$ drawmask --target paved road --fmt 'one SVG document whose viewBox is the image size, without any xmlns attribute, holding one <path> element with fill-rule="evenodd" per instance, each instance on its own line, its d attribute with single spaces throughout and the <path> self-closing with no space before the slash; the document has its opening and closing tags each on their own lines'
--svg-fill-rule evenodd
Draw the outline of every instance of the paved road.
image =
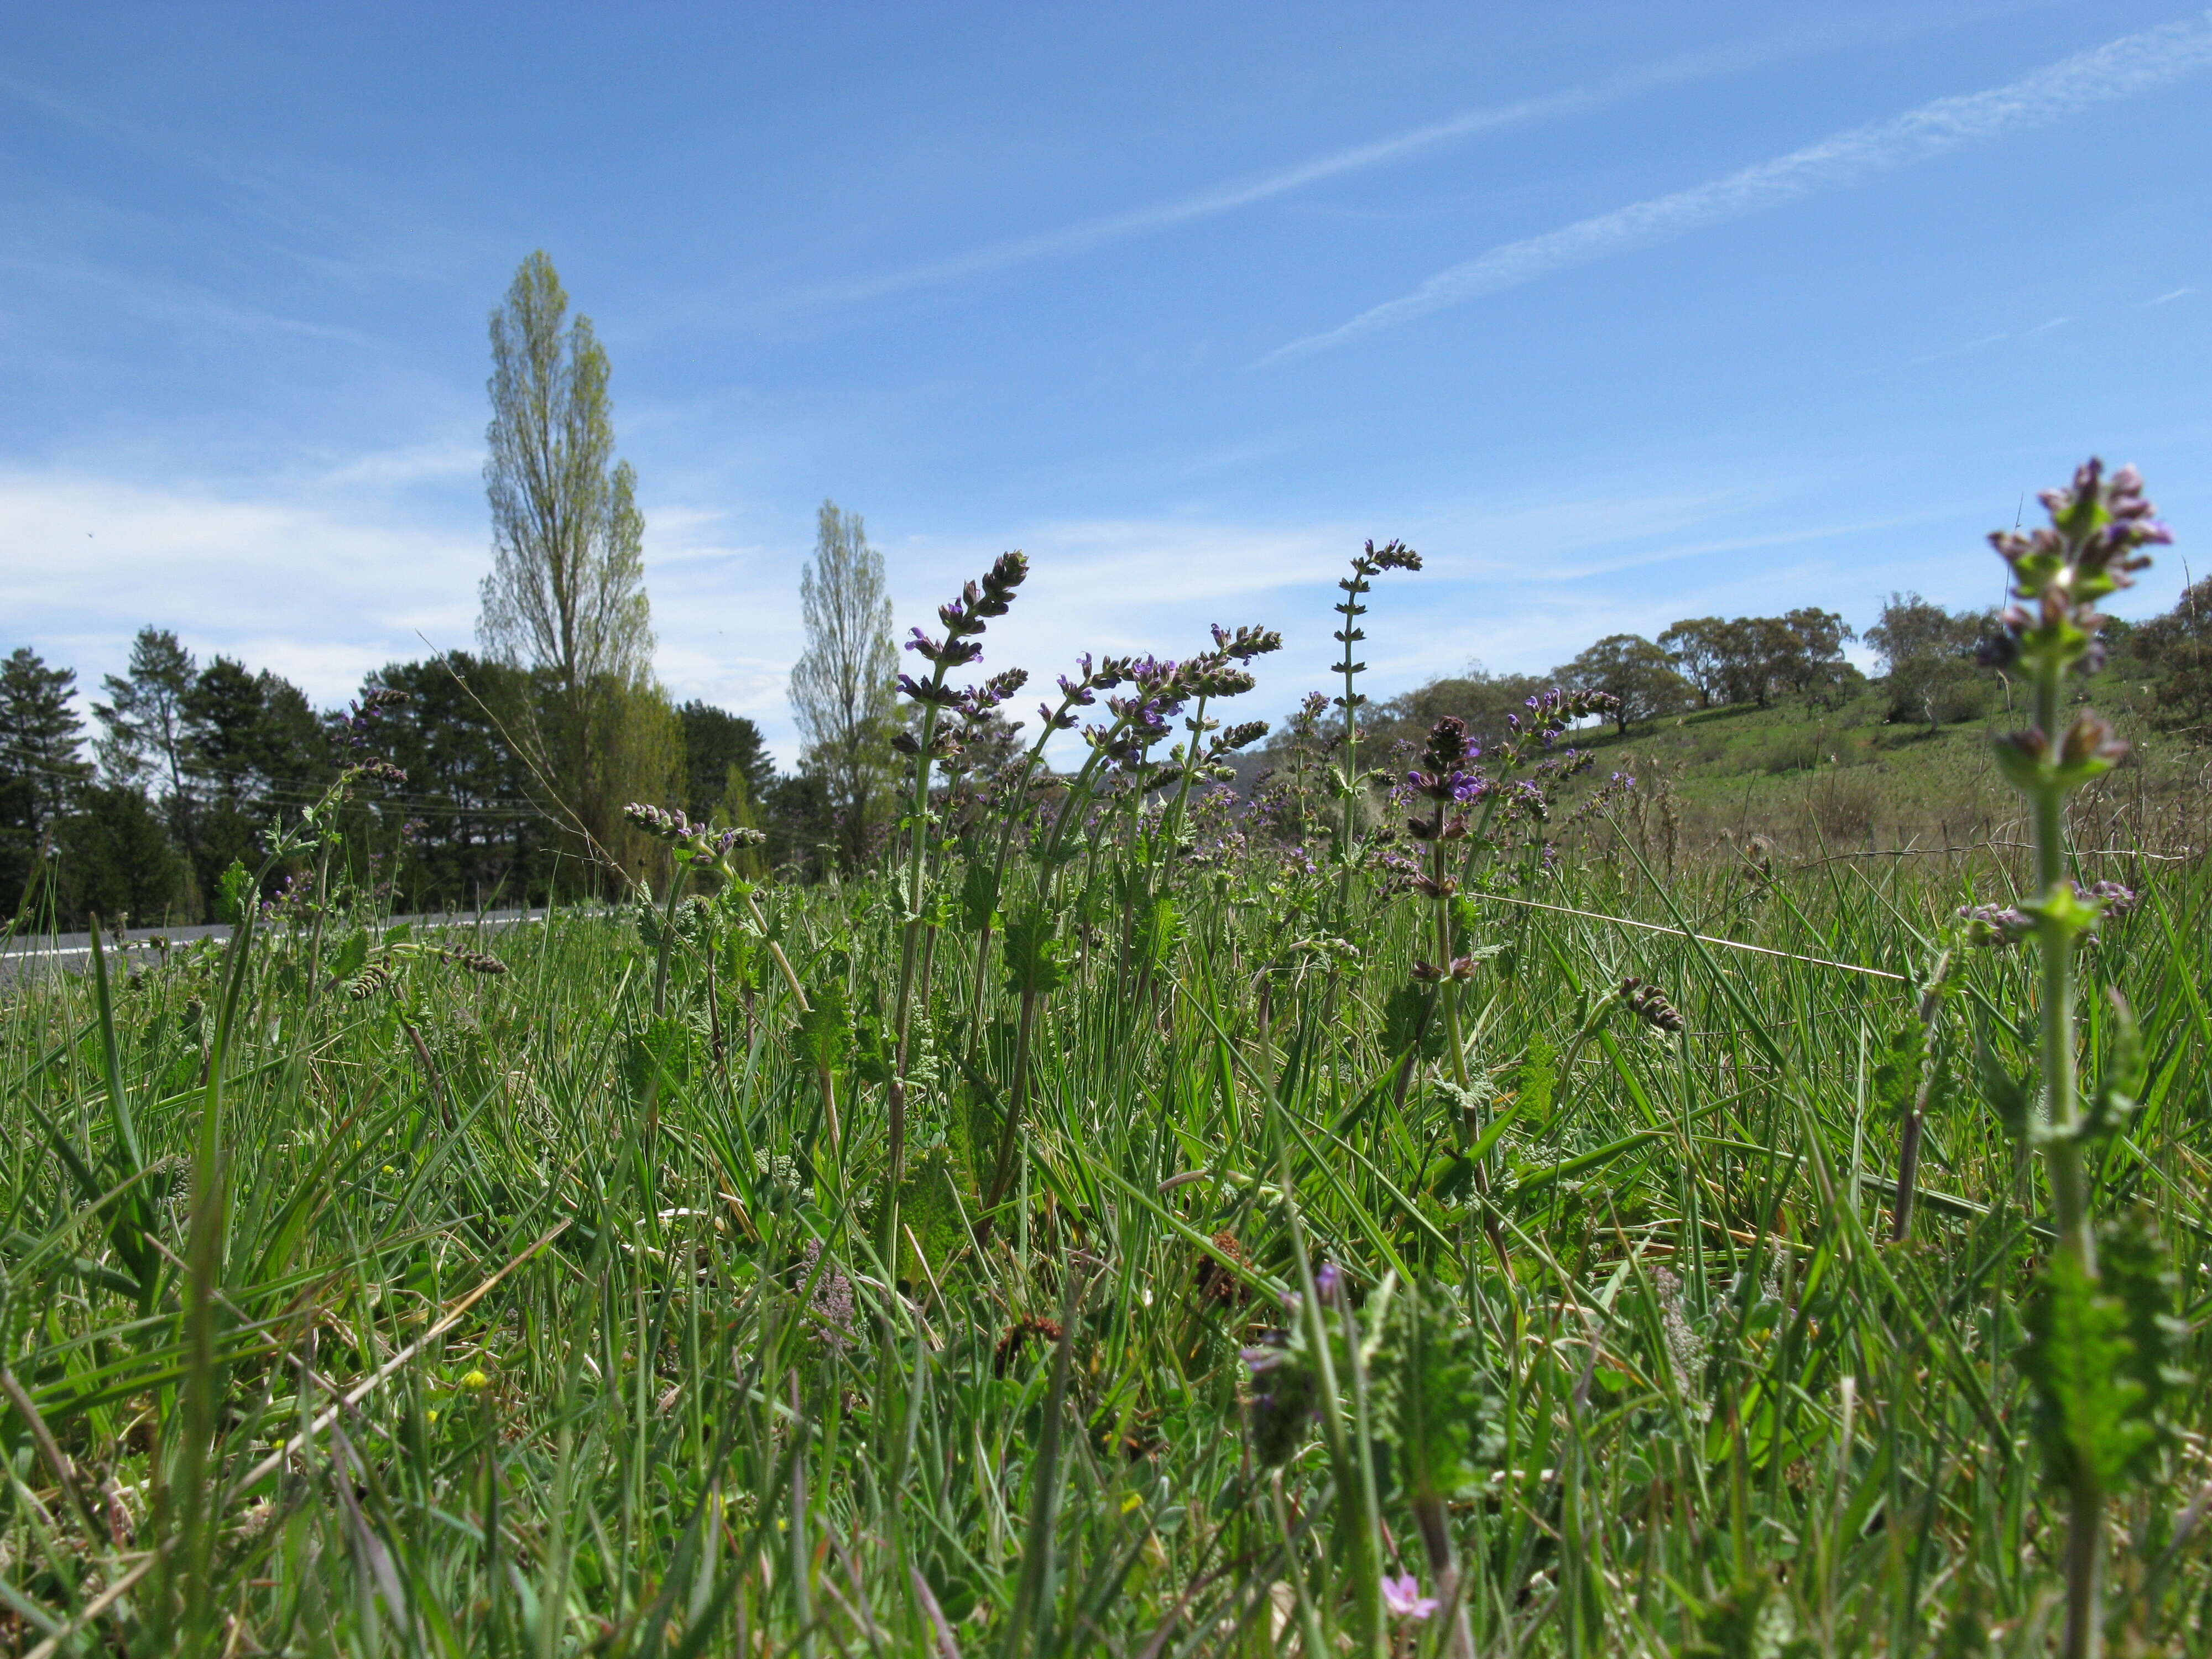
<svg viewBox="0 0 2212 1659">
<path fill-rule="evenodd" d="M 49 967 L 79 972 L 88 963 L 92 937 L 84 932 L 15 939 L 0 946 L 0 986 L 11 982 L 18 975 Z M 506 931 L 514 927 L 543 921 L 545 911 L 511 909 L 477 915 L 428 914 L 392 916 L 378 925 L 378 933 L 403 923 L 428 931 Z M 228 940 L 231 929 L 224 924 L 176 927 L 131 929 L 123 940 L 126 957 L 158 960 L 163 948 L 175 949 L 202 939 Z M 103 940 L 113 950 L 112 935 L 103 935 Z"/>
</svg>

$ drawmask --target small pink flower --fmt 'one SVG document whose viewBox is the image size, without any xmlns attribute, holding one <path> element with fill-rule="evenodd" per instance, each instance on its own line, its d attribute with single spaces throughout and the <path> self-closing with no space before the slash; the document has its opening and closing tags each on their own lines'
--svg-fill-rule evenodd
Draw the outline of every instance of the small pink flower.
<svg viewBox="0 0 2212 1659">
<path fill-rule="evenodd" d="M 1426 1620 L 1441 1606 L 1438 1598 L 1420 1595 L 1419 1582 L 1410 1572 L 1396 1578 L 1385 1576 L 1381 1583 L 1386 1605 L 1393 1617 Z"/>
</svg>

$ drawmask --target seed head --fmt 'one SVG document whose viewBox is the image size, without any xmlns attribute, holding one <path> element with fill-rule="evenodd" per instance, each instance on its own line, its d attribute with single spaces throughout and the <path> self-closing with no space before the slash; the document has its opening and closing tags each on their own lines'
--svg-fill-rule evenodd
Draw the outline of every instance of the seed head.
<svg viewBox="0 0 2212 1659">
<path fill-rule="evenodd" d="M 1624 1003 L 1635 1016 L 1654 1029 L 1668 1033 L 1678 1033 L 1686 1029 L 1686 1021 L 1656 987 L 1632 976 L 1622 980 L 1620 994 Z"/>
<path fill-rule="evenodd" d="M 1272 653 L 1281 648 L 1281 636 L 1278 631 L 1241 626 L 1231 631 L 1213 624 L 1211 629 L 1218 653 L 1247 663 L 1254 657 Z"/>
<path fill-rule="evenodd" d="M 503 975 L 508 971 L 507 964 L 497 957 L 486 953 L 457 948 L 440 951 L 436 953 L 446 961 L 477 975 L 495 976 Z"/>
</svg>

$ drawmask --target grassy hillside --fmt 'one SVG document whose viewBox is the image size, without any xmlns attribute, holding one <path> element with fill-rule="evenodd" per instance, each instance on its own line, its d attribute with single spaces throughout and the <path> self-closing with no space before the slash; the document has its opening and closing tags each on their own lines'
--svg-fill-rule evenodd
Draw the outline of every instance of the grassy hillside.
<svg viewBox="0 0 2212 1659">
<path fill-rule="evenodd" d="M 1663 836 L 1666 814 L 1675 816 L 1680 856 L 1741 846 L 1761 836 L 1793 858 L 1874 849 L 1955 848 L 2021 840 L 2021 806 L 1991 760 L 1990 738 L 2022 722 L 1997 703 L 1984 718 L 1936 726 L 1891 720 L 1887 697 L 1875 685 L 1836 707 L 1720 707 L 1633 727 L 1626 736 L 1586 729 L 1574 741 L 1596 752 L 1600 775 L 1622 769 L 1638 778 L 1638 796 L 1628 813 L 1648 838 Z M 2136 847 L 2163 853 L 2203 849 L 2212 817 L 2212 750 L 2153 720 L 2150 686 L 2106 678 L 2094 683 L 2094 703 L 2132 744 L 2129 758 L 2075 807 L 2086 845 Z"/>
</svg>

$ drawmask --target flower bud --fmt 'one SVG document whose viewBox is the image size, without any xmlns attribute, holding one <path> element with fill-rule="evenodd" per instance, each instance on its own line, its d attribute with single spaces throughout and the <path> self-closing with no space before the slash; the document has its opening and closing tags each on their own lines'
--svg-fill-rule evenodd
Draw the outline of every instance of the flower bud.
<svg viewBox="0 0 2212 1659">
<path fill-rule="evenodd" d="M 2118 737 L 2109 722 L 2093 711 L 2085 709 L 2076 715 L 2065 732 L 2060 746 L 2060 764 L 2070 767 L 2094 762 L 2113 764 L 2126 754 L 2128 744 Z"/>
</svg>

